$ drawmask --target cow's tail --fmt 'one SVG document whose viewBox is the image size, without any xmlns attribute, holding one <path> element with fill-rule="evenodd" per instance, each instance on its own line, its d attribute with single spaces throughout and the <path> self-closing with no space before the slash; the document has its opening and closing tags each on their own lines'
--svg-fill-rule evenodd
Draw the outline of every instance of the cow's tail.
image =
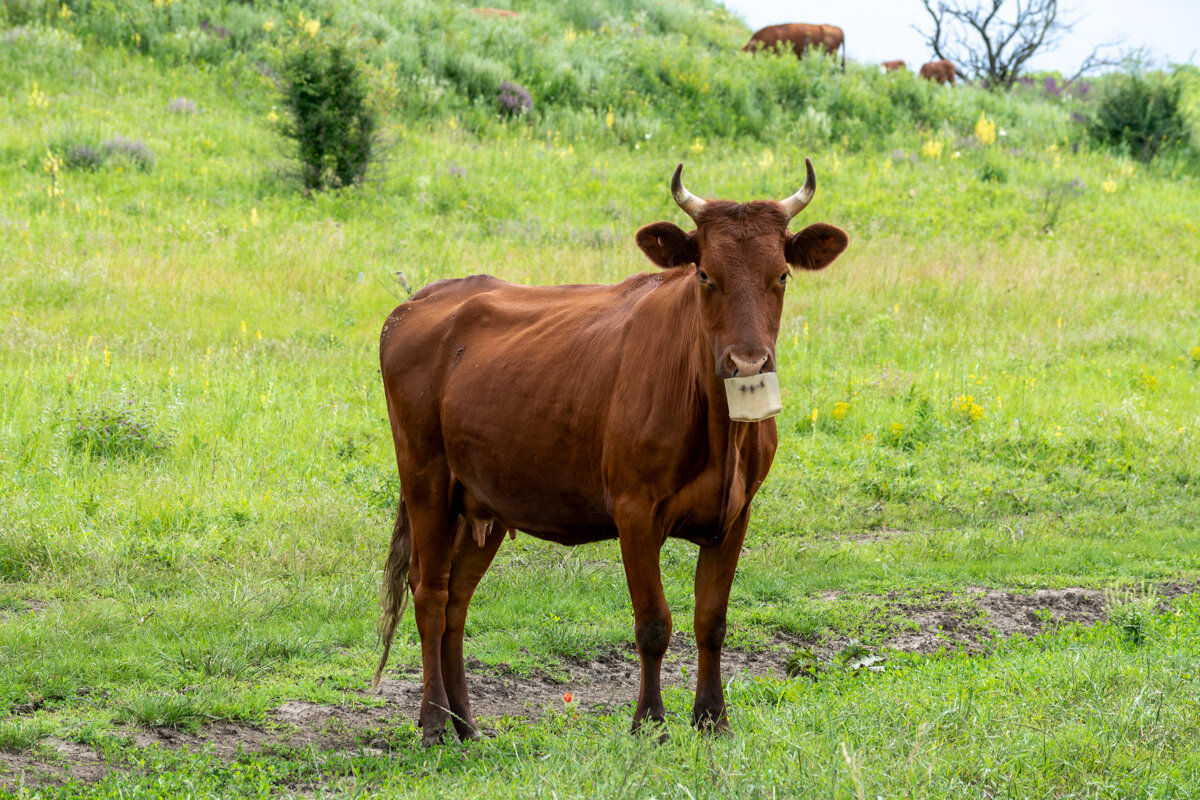
<svg viewBox="0 0 1200 800">
<path fill-rule="evenodd" d="M 846 55 L 846 46 L 845 37 L 843 34 L 843 40 L 841 46 L 842 51 L 841 68 L 843 75 L 845 71 Z"/>
<path fill-rule="evenodd" d="M 413 540 L 411 523 L 404 501 L 401 497 L 388 554 L 383 572 L 383 577 L 380 590 L 380 600 L 382 611 L 377 624 L 377 633 L 383 644 L 382 654 L 370 688 L 374 692 L 378 687 L 389 656 L 391 643 L 398 623 L 406 607 L 409 593 L 408 580 L 411 563 Z"/>
</svg>

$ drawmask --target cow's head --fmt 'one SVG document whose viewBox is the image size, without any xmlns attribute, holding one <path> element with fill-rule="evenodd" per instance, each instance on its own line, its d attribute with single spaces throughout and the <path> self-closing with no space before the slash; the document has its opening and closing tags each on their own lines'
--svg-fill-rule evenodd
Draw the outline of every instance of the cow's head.
<svg viewBox="0 0 1200 800">
<path fill-rule="evenodd" d="M 806 270 L 820 270 L 832 263 L 846 248 L 849 240 L 843 229 L 823 223 L 814 224 L 795 234 L 788 230 L 789 221 L 809 204 L 815 193 L 816 181 L 812 163 L 806 158 L 807 178 L 799 192 L 782 201 L 756 201 L 745 204 L 716 200 L 705 201 L 691 194 L 681 183 L 682 163 L 677 167 L 672 180 L 672 197 L 697 225 L 690 233 L 669 222 L 656 222 L 637 231 L 638 247 L 656 264 L 664 268 L 692 266 L 704 330 L 719 378 L 742 377 L 775 370 L 775 344 L 780 325 L 785 289 L 793 267 Z"/>
</svg>

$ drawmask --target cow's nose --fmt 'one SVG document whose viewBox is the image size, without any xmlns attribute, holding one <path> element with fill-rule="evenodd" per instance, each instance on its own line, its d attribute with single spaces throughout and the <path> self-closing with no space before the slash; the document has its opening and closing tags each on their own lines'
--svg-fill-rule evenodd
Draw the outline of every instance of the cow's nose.
<svg viewBox="0 0 1200 800">
<path fill-rule="evenodd" d="M 769 353 L 757 349 L 741 348 L 730 348 L 725 355 L 725 365 L 731 377 L 744 377 L 754 375 L 762 372 L 769 362 Z"/>
</svg>

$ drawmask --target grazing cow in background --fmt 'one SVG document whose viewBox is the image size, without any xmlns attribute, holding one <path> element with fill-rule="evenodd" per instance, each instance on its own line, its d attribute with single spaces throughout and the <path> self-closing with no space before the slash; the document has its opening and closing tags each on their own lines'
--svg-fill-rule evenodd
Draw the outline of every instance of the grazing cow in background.
<svg viewBox="0 0 1200 800">
<path fill-rule="evenodd" d="M 508 531 L 519 530 L 566 546 L 617 538 L 631 599 L 642 676 L 632 727 L 664 720 L 659 671 L 673 628 L 660 574 L 660 550 L 669 536 L 698 544 L 694 622 L 699 668 L 692 723 L 708 731 L 728 728 L 720 664 L 729 594 L 755 494 L 767 475 L 778 441 L 772 410 L 749 421 L 732 410 L 741 400 L 731 387 L 775 383 L 775 345 L 791 268 L 819 271 L 836 259 L 848 245 L 844 230 L 819 222 L 793 234 L 787 225 L 815 196 L 815 173 L 807 158 L 807 180 L 798 192 L 782 201 L 737 202 L 699 199 L 682 186 L 680 164 L 672 179 L 672 197 L 696 224 L 690 233 L 667 221 L 640 228 L 636 243 L 661 271 L 636 275 L 616 285 L 519 286 L 484 275 L 434 282 L 394 309 L 383 326 L 380 341 L 381 370 L 402 492 L 381 586 L 383 651 L 372 687 L 378 686 L 409 588 L 421 642 L 423 683 L 419 720 L 425 745 L 440 741 L 450 720 L 460 738 L 479 736 L 469 705 L 463 658 L 464 623 L 473 592 Z"/>
<path fill-rule="evenodd" d="M 838 49 L 842 48 L 842 69 L 845 69 L 845 43 L 842 29 L 833 25 L 793 23 L 766 26 L 755 32 L 743 50 L 744 52 L 786 46 L 790 47 L 799 59 L 810 48 L 816 48 L 836 57 Z"/>
<path fill-rule="evenodd" d="M 906 69 L 906 62 L 903 60 L 891 60 L 882 62 L 881 65 L 886 72 L 891 72 Z"/>
<path fill-rule="evenodd" d="M 474 8 L 470 10 L 476 14 L 483 16 L 487 16 L 503 18 L 520 18 L 520 13 L 513 11 L 504 9 L 490 8 Z"/>
<path fill-rule="evenodd" d="M 940 84 L 954 84 L 956 79 L 956 69 L 953 63 L 948 60 L 939 60 L 924 64 L 921 68 L 919 72 L 920 77 L 928 80 L 935 81 Z"/>
</svg>

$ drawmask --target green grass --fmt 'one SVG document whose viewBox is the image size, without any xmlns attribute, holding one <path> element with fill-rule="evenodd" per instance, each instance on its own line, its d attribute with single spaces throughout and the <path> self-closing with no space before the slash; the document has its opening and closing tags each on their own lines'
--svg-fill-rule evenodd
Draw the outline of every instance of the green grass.
<svg viewBox="0 0 1200 800">
<path fill-rule="evenodd" d="M 797 278 L 789 292 L 778 349 L 784 397 L 779 456 L 759 499 L 731 601 L 730 644 L 760 648 L 781 631 L 821 644 L 856 638 L 873 647 L 909 621 L 886 598 L 969 588 L 1136 587 L 1200 575 L 1200 284 L 1200 193 L 1185 159 L 1142 164 L 1072 144 L 1063 109 L 1032 96 L 990 97 L 970 88 L 931 95 L 939 116 L 924 128 L 796 138 L 790 124 L 731 139 L 695 131 L 561 115 L 507 123 L 466 102 L 422 116 L 386 115 L 391 159 L 375 183 L 305 200 L 287 178 L 271 120 L 273 83 L 247 62 L 155 58 L 43 32 L 0 43 L 0 72 L 14 89 L 0 99 L 0 657 L 0 749 L 27 751 L 46 735 L 96 743 L 110 762 L 133 770 L 60 794 L 253 796 L 291 792 L 528 796 L 972 795 L 1186 796 L 1196 793 L 1196 603 L 1185 599 L 1166 617 L 1125 601 L 1112 625 L 997 645 L 989 657 L 892 657 L 886 672 L 798 681 L 735 682 L 730 689 L 737 739 L 708 742 L 685 727 L 689 697 L 670 692 L 672 744 L 658 748 L 626 735 L 629 712 L 498 721 L 494 740 L 421 752 L 410 726 L 384 729 L 390 756 L 281 748 L 226 764 L 211 753 L 133 750 L 123 739 L 128 725 L 197 729 L 219 720 L 262 722 L 282 702 L 359 703 L 378 654 L 374 631 L 378 577 L 398 489 L 377 366 L 377 329 L 403 294 L 392 274 L 401 268 L 412 285 L 482 270 L 521 283 L 611 281 L 651 268 L 632 243 L 639 225 L 680 216 L 668 193 L 669 172 L 682 159 L 689 188 L 703 196 L 782 197 L 796 189 L 810 154 L 820 186 L 806 217 L 846 227 L 852 246 L 829 271 Z M 523 537 L 505 544 L 471 607 L 467 654 L 526 674 L 629 644 L 633 620 L 615 545 L 566 550 Z M 155 154 L 148 171 L 112 158 L 90 171 L 54 165 L 62 142 L 101 142 L 122 135 Z M 663 551 L 664 580 L 677 631 L 690 631 L 695 548 L 672 541 Z M 398 632 L 392 666 L 415 670 L 420 652 L 410 616 Z M 981 111 L 1011 128 L 992 146 L 971 138 Z M 838 85 L 868 100 L 875 77 L 865 68 Z M 196 103 L 196 115 L 167 110 L 177 96 Z"/>
<path fill-rule="evenodd" d="M 1193 599 L 1180 604 L 1178 612 L 1152 620 L 1142 646 L 1131 646 L 1116 627 L 1069 628 L 1031 640 L 1004 642 L 988 657 L 962 655 L 938 659 L 896 657 L 880 672 L 827 672 L 818 680 L 738 680 L 728 686 L 739 736 L 714 739 L 697 736 L 685 721 L 691 699 L 678 690 L 667 692 L 671 741 L 665 747 L 628 734 L 626 716 L 550 714 L 538 722 L 501 720 L 496 737 L 467 745 L 421 750 L 412 725 L 362 732 L 361 747 L 333 751 L 282 747 L 224 762 L 211 753 L 107 746 L 113 762 L 128 770 L 86 789 L 86 795 L 268 797 L 280 790 L 413 797 L 451 797 L 464 793 L 517 798 L 553 793 L 560 797 L 661 797 L 896 796 L 1027 797 L 1079 793 L 1090 797 L 1189 796 L 1200 777 L 1200 762 L 1193 744 L 1200 727 L 1196 702 L 1200 608 Z M 84 787 L 68 787 L 58 794 L 67 797 L 85 793 Z"/>
</svg>

